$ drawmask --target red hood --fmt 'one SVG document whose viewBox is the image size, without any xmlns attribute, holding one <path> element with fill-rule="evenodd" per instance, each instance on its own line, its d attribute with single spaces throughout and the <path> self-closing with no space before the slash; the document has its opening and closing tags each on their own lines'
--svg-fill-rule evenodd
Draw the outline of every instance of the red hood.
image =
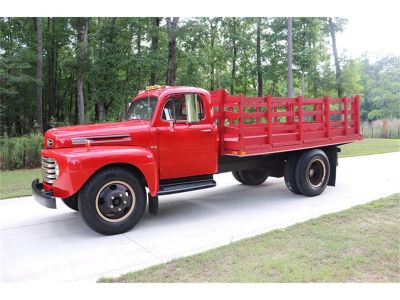
<svg viewBox="0 0 400 300">
<path fill-rule="evenodd" d="M 141 120 L 131 120 L 120 122 L 80 125 L 55 128 L 49 130 L 45 133 L 44 144 L 44 148 L 60 148 L 82 146 L 86 145 L 86 140 L 89 140 L 91 145 L 108 145 L 117 144 L 136 145 L 147 144 L 149 137 L 149 121 Z"/>
</svg>

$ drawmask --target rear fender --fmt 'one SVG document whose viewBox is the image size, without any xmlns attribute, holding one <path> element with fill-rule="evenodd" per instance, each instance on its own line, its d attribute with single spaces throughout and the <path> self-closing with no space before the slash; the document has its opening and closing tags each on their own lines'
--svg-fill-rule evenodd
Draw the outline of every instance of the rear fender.
<svg viewBox="0 0 400 300">
<path fill-rule="evenodd" d="M 45 190 L 52 190 L 55 197 L 65 198 L 77 193 L 95 172 L 109 165 L 118 164 L 130 165 L 140 171 L 146 181 L 149 191 L 152 196 L 156 196 L 159 189 L 158 167 L 156 159 L 152 151 L 144 147 L 104 146 L 93 146 L 88 149 L 83 147 L 75 148 L 47 149 L 42 150 L 42 156 L 51 157 L 57 160 L 60 170 L 59 176 L 52 186 L 45 184 Z"/>
<path fill-rule="evenodd" d="M 323 148 L 322 149 L 326 154 L 328 157 L 330 165 L 330 176 L 328 181 L 328 185 L 331 186 L 335 186 L 336 180 L 336 169 L 338 165 L 338 152 L 340 152 L 340 148 L 339 148 L 335 145 L 333 146 L 331 146 Z"/>
</svg>

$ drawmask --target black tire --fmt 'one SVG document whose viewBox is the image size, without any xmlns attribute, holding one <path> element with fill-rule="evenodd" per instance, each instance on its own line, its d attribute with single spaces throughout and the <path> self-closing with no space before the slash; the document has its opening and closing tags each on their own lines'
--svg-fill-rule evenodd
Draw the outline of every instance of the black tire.
<svg viewBox="0 0 400 300">
<path fill-rule="evenodd" d="M 243 184 L 243 181 L 240 176 L 239 171 L 232 171 L 232 174 L 235 179 L 239 182 Z"/>
<path fill-rule="evenodd" d="M 78 202 L 78 193 L 72 196 L 67 198 L 63 198 L 61 199 L 66 206 L 75 211 L 79 211 Z"/>
<path fill-rule="evenodd" d="M 79 200 L 78 202 L 79 210 L 84 221 L 90 228 L 99 233 L 107 235 L 113 235 L 122 233 L 127 231 L 134 227 L 139 221 L 143 215 L 146 207 L 146 196 L 144 187 L 133 173 L 125 168 L 117 167 L 110 167 L 99 172 L 92 177 L 79 192 Z"/>
<path fill-rule="evenodd" d="M 311 197 L 316 196 L 322 193 L 325 189 L 329 180 L 330 172 L 330 167 L 329 160 L 325 152 L 319 149 L 315 149 L 305 152 L 300 156 L 297 164 L 295 173 L 296 183 L 298 188 L 303 195 Z"/>
<path fill-rule="evenodd" d="M 296 165 L 298 161 L 300 154 L 298 153 L 292 153 L 288 158 L 286 161 L 284 169 L 284 177 L 285 183 L 288 189 L 295 194 L 301 194 L 301 192 L 296 182 L 295 173 L 296 175 Z"/>
<path fill-rule="evenodd" d="M 268 170 L 240 170 L 242 171 L 238 171 L 239 177 L 241 181 L 243 184 L 252 186 L 259 185 L 265 182 L 268 178 L 269 174 Z"/>
</svg>

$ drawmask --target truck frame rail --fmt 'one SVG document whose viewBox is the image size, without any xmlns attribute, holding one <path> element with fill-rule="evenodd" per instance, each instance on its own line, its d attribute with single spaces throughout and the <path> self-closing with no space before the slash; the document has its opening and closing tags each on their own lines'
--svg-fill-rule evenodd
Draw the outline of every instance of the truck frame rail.
<svg viewBox="0 0 400 300">
<path fill-rule="evenodd" d="M 322 97 L 318 98 L 305 98 L 301 97 L 287 98 L 281 98 L 268 96 L 264 97 L 246 97 L 242 95 L 232 96 L 225 90 L 221 89 L 210 92 L 214 113 L 214 118 L 218 126 L 220 142 L 220 154 L 237 156 L 254 155 L 288 151 L 346 143 L 363 139 L 360 130 L 360 96 L 337 98 Z"/>
</svg>

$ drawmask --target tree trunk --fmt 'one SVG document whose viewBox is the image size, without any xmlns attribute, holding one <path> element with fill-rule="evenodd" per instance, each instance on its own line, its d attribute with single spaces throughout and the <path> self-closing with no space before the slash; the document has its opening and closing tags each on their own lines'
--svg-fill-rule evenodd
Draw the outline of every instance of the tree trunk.
<svg viewBox="0 0 400 300">
<path fill-rule="evenodd" d="M 141 85 L 142 68 L 141 67 L 141 28 L 139 28 L 137 35 L 137 74 L 136 89 L 137 93 L 140 89 Z"/>
<path fill-rule="evenodd" d="M 179 17 L 175 17 L 171 19 L 172 18 L 168 17 L 167 20 L 168 43 L 168 64 L 167 71 L 166 84 L 169 85 L 175 85 L 176 83 L 176 71 L 177 67 L 176 62 L 176 34 L 177 26 L 179 19 Z"/>
<path fill-rule="evenodd" d="M 288 33 L 287 40 L 287 68 L 288 69 L 287 76 L 287 89 L 288 97 L 293 97 L 293 85 L 292 64 L 293 53 L 292 28 L 292 21 L 293 21 L 291 17 L 290 16 L 287 20 L 287 29 Z"/>
<path fill-rule="evenodd" d="M 258 89 L 258 96 L 261 97 L 262 97 L 263 93 L 263 82 L 261 64 L 261 17 L 257 18 L 257 38 L 256 53 L 257 59 L 256 57 L 257 63 L 257 69 Z"/>
<path fill-rule="evenodd" d="M 96 114 L 97 118 L 99 121 L 103 121 L 105 116 L 105 111 L 104 102 L 102 101 L 98 101 L 96 104 Z"/>
<path fill-rule="evenodd" d="M 334 58 L 336 73 L 336 83 L 338 96 L 340 99 L 343 95 L 343 91 L 341 81 L 341 72 L 338 55 L 337 51 L 336 38 L 336 32 L 335 25 L 332 19 L 333 18 L 328 18 L 330 34 L 331 34 L 332 41 L 332 45 Z"/>
<path fill-rule="evenodd" d="M 82 125 L 85 121 L 84 98 L 83 92 L 84 76 L 84 70 L 78 66 L 77 71 L 77 103 L 78 123 Z M 78 28 L 78 47 L 82 51 L 81 54 L 86 55 L 87 50 L 88 36 L 88 18 L 87 17 L 83 18 L 80 18 Z"/>
<path fill-rule="evenodd" d="M 43 88 L 42 75 L 43 62 L 42 53 L 42 24 L 40 16 L 35 18 L 35 23 L 37 38 L 37 67 L 36 84 L 37 92 L 36 103 L 37 117 L 37 121 L 39 128 L 40 132 L 44 133 L 43 132 L 43 123 L 42 100 L 42 86 Z"/>
<path fill-rule="evenodd" d="M 305 77 L 303 69 L 301 72 L 301 93 L 302 97 L 304 97 L 305 85 Z"/>
<path fill-rule="evenodd" d="M 151 70 L 150 81 L 150 85 L 155 85 L 156 81 L 156 77 L 157 61 L 156 56 L 158 48 L 159 38 L 159 30 L 160 22 L 161 18 L 155 16 L 154 21 L 154 25 L 152 37 L 151 46 L 151 50 L 153 54 L 153 61 Z"/>
<path fill-rule="evenodd" d="M 211 91 L 215 89 L 215 58 L 214 51 L 217 27 L 218 25 L 218 21 L 217 19 L 215 24 L 213 24 L 212 19 L 209 20 L 210 24 L 210 31 L 211 29 L 210 38 L 210 50 L 211 54 L 210 61 L 210 89 Z"/>
<path fill-rule="evenodd" d="M 49 24 L 48 51 L 48 95 L 49 113 L 49 117 L 55 117 L 56 113 L 56 89 L 55 68 L 55 17 L 49 19 Z"/>
<path fill-rule="evenodd" d="M 231 82 L 230 91 L 231 94 L 234 94 L 235 81 L 236 69 L 237 50 L 236 37 L 236 20 L 234 20 L 233 25 L 233 30 L 232 47 L 233 51 L 232 60 Z"/>
</svg>

